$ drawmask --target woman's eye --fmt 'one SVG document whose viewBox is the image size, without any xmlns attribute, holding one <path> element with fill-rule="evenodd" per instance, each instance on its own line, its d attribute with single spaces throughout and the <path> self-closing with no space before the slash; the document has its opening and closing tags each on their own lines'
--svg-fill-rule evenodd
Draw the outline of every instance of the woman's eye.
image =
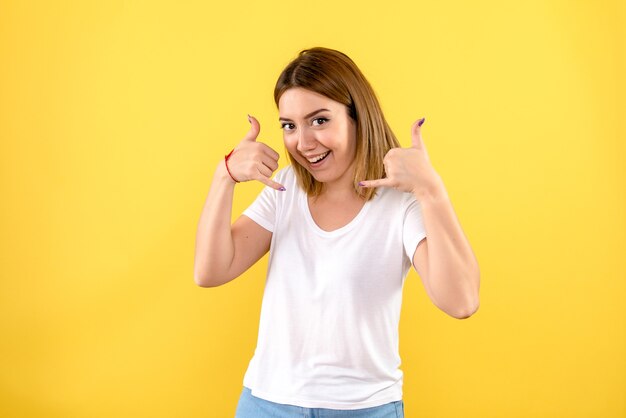
<svg viewBox="0 0 626 418">
<path fill-rule="evenodd" d="M 285 123 L 281 124 L 281 129 L 286 130 L 291 130 L 293 129 L 293 124 L 291 123 Z M 286 128 L 286 127 L 290 127 L 287 129 Z"/>
<path fill-rule="evenodd" d="M 316 121 L 320 121 L 322 122 L 317 124 L 320 125 L 328 121 L 328 119 L 324 118 L 317 118 L 313 120 L 314 123 L 314 125 Z"/>
</svg>

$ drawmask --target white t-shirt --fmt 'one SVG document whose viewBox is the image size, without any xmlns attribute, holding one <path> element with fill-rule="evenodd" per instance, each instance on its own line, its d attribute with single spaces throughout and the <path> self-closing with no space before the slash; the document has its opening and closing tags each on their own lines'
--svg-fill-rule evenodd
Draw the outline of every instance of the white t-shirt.
<svg viewBox="0 0 626 418">
<path fill-rule="evenodd" d="M 244 214 L 272 233 L 267 275 L 262 305 L 257 346 L 244 377 L 244 386 L 250 388 L 253 395 L 273 402 L 311 408 L 325 408 L 346 410 L 373 407 L 402 399 L 403 372 L 399 368 L 400 363 L 398 330 L 404 281 L 418 243 L 426 236 L 420 205 L 413 195 L 388 188 L 379 188 L 375 197 L 366 203 L 356 217 L 346 225 L 334 231 L 324 231 L 314 222 L 308 206 L 306 193 L 298 186 L 293 168 L 289 166 L 276 174 L 276 181 L 286 186 L 284 192 L 265 187 Z"/>
</svg>

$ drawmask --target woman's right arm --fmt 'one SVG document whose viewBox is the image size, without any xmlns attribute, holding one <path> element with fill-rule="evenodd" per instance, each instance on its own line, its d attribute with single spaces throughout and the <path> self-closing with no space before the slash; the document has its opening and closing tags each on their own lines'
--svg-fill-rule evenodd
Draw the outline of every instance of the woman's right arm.
<svg viewBox="0 0 626 418">
<path fill-rule="evenodd" d="M 240 181 L 257 180 L 280 191 L 284 187 L 269 178 L 278 167 L 278 154 L 265 144 L 256 141 L 260 128 L 258 121 L 251 117 L 251 129 L 233 152 L 227 164 L 232 177 L 228 174 L 224 160 L 218 164 L 200 219 L 197 232 L 194 265 L 194 280 L 197 285 L 203 287 L 213 287 L 222 285 L 236 278 L 262 257 L 269 249 L 272 233 L 245 216 L 240 216 L 231 227 L 232 207 L 235 183 L 233 177 Z"/>
</svg>

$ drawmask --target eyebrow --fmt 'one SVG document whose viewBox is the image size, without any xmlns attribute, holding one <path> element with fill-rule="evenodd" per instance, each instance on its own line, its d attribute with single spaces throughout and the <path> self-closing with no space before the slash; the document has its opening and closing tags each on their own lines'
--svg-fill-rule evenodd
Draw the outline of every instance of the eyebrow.
<svg viewBox="0 0 626 418">
<path fill-rule="evenodd" d="M 331 111 L 328 109 L 323 108 L 314 111 L 304 116 L 304 119 L 306 119 L 320 112 L 325 111 Z M 279 117 L 279 121 L 292 121 L 292 120 L 287 118 Z"/>
</svg>

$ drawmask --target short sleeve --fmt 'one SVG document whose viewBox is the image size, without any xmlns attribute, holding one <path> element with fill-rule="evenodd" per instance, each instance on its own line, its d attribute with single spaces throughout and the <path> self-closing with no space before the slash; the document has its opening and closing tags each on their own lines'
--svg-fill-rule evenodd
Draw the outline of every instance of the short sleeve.
<svg viewBox="0 0 626 418">
<path fill-rule="evenodd" d="M 257 197 L 253 202 L 242 214 L 246 216 L 270 232 L 274 233 L 276 228 L 277 214 L 283 203 L 279 202 L 279 196 L 283 199 L 290 192 L 278 192 L 269 186 L 265 186 Z M 278 171 L 275 177 L 275 181 L 287 186 L 289 191 L 291 187 L 292 170 L 289 166 L 286 168 Z"/>
<path fill-rule="evenodd" d="M 257 197 L 253 202 L 242 214 L 246 216 L 270 232 L 274 232 L 275 221 L 276 217 L 276 191 L 272 188 L 268 186 L 265 186 Z"/>
<path fill-rule="evenodd" d="M 423 217 L 420 203 L 414 198 L 412 198 L 406 207 L 404 215 L 403 226 L 403 243 L 406 254 L 412 265 L 413 256 L 418 245 L 422 239 L 426 238 L 426 231 L 423 221 Z"/>
</svg>

